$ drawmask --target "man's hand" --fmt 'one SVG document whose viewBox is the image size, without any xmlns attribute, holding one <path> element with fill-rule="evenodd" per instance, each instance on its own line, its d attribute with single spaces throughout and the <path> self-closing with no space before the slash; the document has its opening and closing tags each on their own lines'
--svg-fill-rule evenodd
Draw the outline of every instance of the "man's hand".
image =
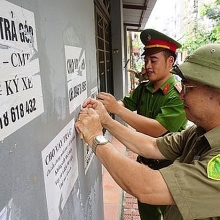
<svg viewBox="0 0 220 220">
<path fill-rule="evenodd" d="M 128 72 L 134 73 L 136 76 L 137 72 L 137 71 L 133 69 L 128 69 Z"/>
<path fill-rule="evenodd" d="M 113 120 L 112 119 L 106 110 L 103 104 L 99 100 L 91 99 L 93 98 L 89 98 L 85 100 L 83 104 L 83 108 L 93 108 L 99 116 L 99 119 L 103 127 L 107 124 L 109 120 Z"/>
<path fill-rule="evenodd" d="M 83 109 L 82 109 L 75 124 L 75 127 L 77 131 L 85 141 L 87 143 L 91 146 L 92 144 L 93 139 L 98 135 L 102 135 L 102 127 L 100 121 L 99 116 L 94 109 L 90 108 L 85 108 Z"/>
<path fill-rule="evenodd" d="M 119 108 L 123 105 L 120 105 L 118 101 L 116 100 L 114 96 L 108 93 L 102 92 L 101 92 L 97 95 L 97 99 L 101 102 L 102 102 L 102 103 L 108 112 L 110 112 L 114 114 L 118 114 L 118 112 Z"/>
</svg>

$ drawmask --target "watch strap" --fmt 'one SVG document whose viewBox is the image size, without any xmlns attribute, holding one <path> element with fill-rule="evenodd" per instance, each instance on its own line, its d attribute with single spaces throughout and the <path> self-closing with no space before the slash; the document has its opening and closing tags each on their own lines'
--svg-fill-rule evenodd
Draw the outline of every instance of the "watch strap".
<svg viewBox="0 0 220 220">
<path fill-rule="evenodd" d="M 108 143 L 109 142 L 103 135 L 99 135 L 97 136 L 93 139 L 92 146 L 91 145 L 93 153 L 96 155 L 96 149 L 98 145 L 103 145 Z"/>
</svg>

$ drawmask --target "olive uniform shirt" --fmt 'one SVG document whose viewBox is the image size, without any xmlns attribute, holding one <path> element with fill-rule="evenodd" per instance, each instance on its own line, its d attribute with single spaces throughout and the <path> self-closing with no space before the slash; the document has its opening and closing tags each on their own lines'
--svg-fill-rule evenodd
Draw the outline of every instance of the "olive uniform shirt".
<svg viewBox="0 0 220 220">
<path fill-rule="evenodd" d="M 207 132 L 200 127 L 193 125 L 184 131 L 171 134 L 171 133 L 157 139 L 157 144 L 162 154 L 168 159 L 173 161 L 173 164 L 166 168 L 160 169 L 160 171 L 175 201 L 176 205 L 168 206 L 163 220 L 193 220 L 197 219 L 208 220 L 215 220 L 220 219 L 220 125 Z"/>
<path fill-rule="evenodd" d="M 136 111 L 138 107 L 138 103 L 141 96 L 140 103 L 140 112 L 137 113 L 139 114 L 156 120 L 170 132 L 176 131 L 180 131 L 185 128 L 187 121 L 184 109 L 183 108 L 183 101 L 179 97 L 179 85 L 180 83 L 175 80 L 174 76 L 171 76 L 157 91 L 153 92 L 153 83 L 149 81 L 149 82 L 143 85 L 141 83 L 132 93 L 127 95 L 121 100 L 124 104 L 126 108 L 130 109 L 132 111 Z M 144 86 L 143 91 L 141 88 Z M 141 95 L 141 89 L 143 94 Z"/>
</svg>

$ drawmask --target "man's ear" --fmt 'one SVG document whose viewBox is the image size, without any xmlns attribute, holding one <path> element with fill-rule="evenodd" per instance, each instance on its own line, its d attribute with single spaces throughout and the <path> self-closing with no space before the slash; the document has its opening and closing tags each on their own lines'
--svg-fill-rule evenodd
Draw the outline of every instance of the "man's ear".
<svg viewBox="0 0 220 220">
<path fill-rule="evenodd" d="M 175 57 L 171 56 L 169 58 L 170 63 L 173 63 L 174 62 L 174 58 Z"/>
<path fill-rule="evenodd" d="M 174 63 L 174 57 L 173 56 L 169 56 L 168 61 L 171 65 L 171 67 Z"/>
</svg>

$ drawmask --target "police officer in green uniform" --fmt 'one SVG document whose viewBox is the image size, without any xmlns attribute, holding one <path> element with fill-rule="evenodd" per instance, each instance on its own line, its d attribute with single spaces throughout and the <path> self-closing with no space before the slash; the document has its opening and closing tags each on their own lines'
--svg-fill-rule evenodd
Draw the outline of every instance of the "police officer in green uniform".
<svg viewBox="0 0 220 220">
<path fill-rule="evenodd" d="M 101 102 L 94 99 L 89 99 L 85 101 L 83 105 L 84 109 L 79 114 L 80 119 L 76 122 L 75 126 L 77 130 L 93 150 L 98 158 L 114 179 L 124 190 L 138 198 L 142 202 L 150 204 L 154 204 L 168 205 L 163 220 L 220 220 L 220 128 L 220 44 L 208 44 L 196 50 L 179 66 L 174 66 L 173 71 L 182 77 L 182 89 L 180 96 L 184 103 L 184 107 L 187 118 L 195 124 L 180 132 L 170 133 L 158 138 L 154 138 L 149 136 L 132 130 L 111 118 Z M 128 148 L 134 152 L 148 158 L 160 159 L 168 159 L 174 161 L 171 165 L 158 170 L 153 170 L 126 157 L 116 150 L 113 145 L 102 136 L 102 126 L 105 128 Z"/>
<path fill-rule="evenodd" d="M 116 114 L 128 124 L 140 132 L 156 137 L 161 136 L 168 132 L 181 131 L 185 128 L 187 121 L 183 107 L 183 102 L 179 97 L 179 93 L 181 90 L 180 83 L 176 81 L 175 77 L 170 71 L 176 59 L 176 49 L 182 47 L 179 43 L 166 35 L 153 29 L 145 29 L 140 35 L 142 42 L 145 46 L 145 50 L 143 54 L 145 57 L 145 62 L 146 76 L 149 80 L 146 84 L 146 82 L 141 83 L 132 93 L 125 96 L 121 101 L 117 102 L 111 94 L 100 92 L 97 97 L 105 106 L 108 111 L 114 114 Z M 161 220 L 161 212 L 162 214 L 166 206 L 154 206 L 142 203 L 138 201 L 138 205 L 140 216 L 142 220 Z M 165 160 L 160 161 L 142 157 L 143 156 L 138 156 L 137 161 L 146 165 L 153 169 L 159 169 L 167 166 L 171 164 L 171 161 Z M 146 116 L 138 118 L 132 111 L 137 111 L 138 115 Z M 125 107 L 131 111 L 126 111 Z"/>
</svg>

